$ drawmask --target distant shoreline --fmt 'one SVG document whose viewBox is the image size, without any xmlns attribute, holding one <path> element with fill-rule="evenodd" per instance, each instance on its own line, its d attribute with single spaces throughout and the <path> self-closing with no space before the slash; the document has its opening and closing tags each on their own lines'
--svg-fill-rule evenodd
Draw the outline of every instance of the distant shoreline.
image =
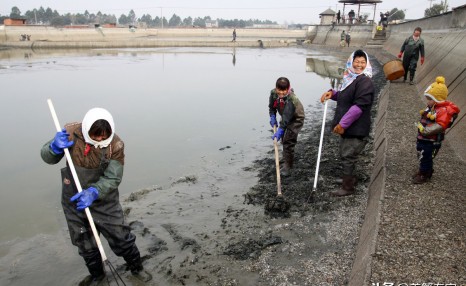
<svg viewBox="0 0 466 286">
<path fill-rule="evenodd" d="M 76 29 L 58 28 L 46 26 L 0 26 L 0 47 L 19 48 L 119 48 L 177 47 L 284 47 L 302 44 L 309 36 L 307 30 L 265 29 L 236 29 L 237 35 L 236 41 L 232 41 L 232 29 L 138 29 L 116 28 L 96 28 Z M 30 41 L 24 41 L 24 35 L 29 35 Z"/>
</svg>

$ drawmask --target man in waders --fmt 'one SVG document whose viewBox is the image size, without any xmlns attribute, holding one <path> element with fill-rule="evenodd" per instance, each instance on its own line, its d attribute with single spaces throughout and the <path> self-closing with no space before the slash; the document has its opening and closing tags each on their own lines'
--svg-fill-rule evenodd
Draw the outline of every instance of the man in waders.
<svg viewBox="0 0 466 286">
<path fill-rule="evenodd" d="M 412 36 L 408 37 L 404 42 L 398 55 L 398 58 L 401 58 L 403 55 L 403 67 L 405 71 L 404 78 L 404 82 L 406 82 L 408 73 L 409 70 L 410 76 L 410 85 L 414 85 L 414 78 L 417 66 L 417 63 L 419 59 L 419 53 L 421 56 L 421 60 L 420 58 L 421 66 L 424 62 L 425 56 L 424 44 L 424 40 L 420 37 L 422 30 L 420 27 L 416 27 L 414 31 Z"/>
<path fill-rule="evenodd" d="M 294 149 L 297 142 L 298 134 L 303 125 L 305 116 L 303 106 L 295 94 L 288 79 L 284 77 L 280 77 L 276 83 L 276 88 L 271 90 L 269 100 L 269 109 L 270 123 L 272 127 L 277 126 L 276 113 L 278 112 L 281 116 L 280 125 L 272 138 L 278 141 L 282 138 L 284 164 L 280 171 L 283 176 L 289 176 L 293 167 L 294 155 Z"/>
<path fill-rule="evenodd" d="M 93 108 L 86 113 L 82 123 L 67 124 L 63 130 L 56 133 L 55 137 L 44 145 L 41 150 L 41 157 L 47 164 L 57 164 L 64 156 L 64 148 L 69 148 L 70 154 L 83 190 L 79 194 L 68 165 L 61 170 L 62 184 L 62 205 L 67 223 L 72 244 L 78 247 L 79 253 L 83 258 L 90 274 L 79 285 L 92 285 L 97 283 L 105 277 L 105 272 L 103 262 L 86 215 L 84 209 L 89 207 L 98 232 L 106 238 L 113 252 L 118 256 L 123 257 L 132 273 L 139 279 L 146 281 L 151 279 L 150 274 L 146 273 L 143 269 L 140 253 L 135 243 L 136 238 L 129 226 L 125 223 L 122 208 L 119 202 L 119 194 L 118 187 L 122 179 L 124 162 L 124 144 L 115 132 L 113 117 L 107 110 L 100 108 Z"/>
</svg>

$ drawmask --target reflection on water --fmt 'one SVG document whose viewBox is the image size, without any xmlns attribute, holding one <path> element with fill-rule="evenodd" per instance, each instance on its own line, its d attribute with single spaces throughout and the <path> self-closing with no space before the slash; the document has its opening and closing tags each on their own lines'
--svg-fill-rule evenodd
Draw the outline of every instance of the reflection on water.
<svg viewBox="0 0 466 286">
<path fill-rule="evenodd" d="M 119 192 L 125 194 L 154 185 L 167 186 L 174 178 L 206 171 L 205 162 L 227 163 L 232 153 L 243 152 L 246 160 L 251 160 L 258 156 L 256 147 L 269 139 L 268 97 L 277 77 L 284 76 L 290 78 L 292 86 L 305 107 L 317 102 L 323 90 L 329 89 L 329 77 L 338 79 L 338 59 L 334 64 L 315 60 L 309 61 L 307 50 L 294 48 L 286 49 L 176 48 L 151 49 L 71 50 L 0 51 L 0 84 L 3 94 L 0 115 L 2 126 L 2 141 L 0 170 L 2 197 L 0 204 L 0 216 L 5 218 L 0 223 L 0 243 L 10 239 L 55 231 L 59 226 L 57 217 L 61 217 L 59 169 L 65 162 L 50 167 L 41 161 L 39 153 L 42 144 L 53 137 L 55 130 L 46 102 L 47 98 L 52 98 L 61 124 L 82 120 L 86 111 L 93 107 L 103 107 L 109 110 L 115 119 L 116 131 L 125 142 L 126 149 L 125 172 Z M 321 74 L 321 70 L 329 70 L 323 77 L 309 71 Z M 219 150 L 227 145 L 233 148 Z"/>
<path fill-rule="evenodd" d="M 234 67 L 236 64 L 236 49 L 237 48 L 233 47 L 233 54 L 232 52 L 233 57 L 232 62 Z"/>
<path fill-rule="evenodd" d="M 343 77 L 343 73 L 345 69 L 342 66 L 340 62 L 334 60 L 332 61 L 327 60 L 323 60 L 316 58 L 306 58 L 306 71 L 315 73 L 322 76 L 330 78 L 330 86 L 335 89 L 341 85 L 341 81 Z"/>
</svg>

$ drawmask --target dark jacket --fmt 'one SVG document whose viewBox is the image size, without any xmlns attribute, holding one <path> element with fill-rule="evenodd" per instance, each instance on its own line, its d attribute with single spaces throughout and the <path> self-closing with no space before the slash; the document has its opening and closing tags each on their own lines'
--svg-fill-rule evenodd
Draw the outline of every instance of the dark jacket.
<svg viewBox="0 0 466 286">
<path fill-rule="evenodd" d="M 409 36 L 404 42 L 401 48 L 401 52 L 404 52 L 403 58 L 413 58 L 417 60 L 419 59 L 419 53 L 423 58 L 425 55 L 424 44 L 424 40 L 420 37 L 418 41 L 414 41 L 413 36 Z"/>
<path fill-rule="evenodd" d="M 351 106 L 356 105 L 362 110 L 361 116 L 348 127 L 344 132 L 343 137 L 357 137 L 361 138 L 369 135 L 371 124 L 371 108 L 373 103 L 375 90 L 372 80 L 368 77 L 364 75 L 360 75 L 345 89 L 337 94 L 337 105 L 333 121 L 333 125 L 332 128 L 338 124 L 343 116 L 347 113 Z"/>
<path fill-rule="evenodd" d="M 292 90 L 289 95 L 280 100 L 274 89 L 272 89 L 270 93 L 269 102 L 269 115 L 276 115 L 277 111 L 281 116 L 280 126 L 278 126 L 284 130 L 289 129 L 297 134 L 299 132 L 303 125 L 305 117 L 304 110 L 303 106 L 297 97 Z"/>
</svg>

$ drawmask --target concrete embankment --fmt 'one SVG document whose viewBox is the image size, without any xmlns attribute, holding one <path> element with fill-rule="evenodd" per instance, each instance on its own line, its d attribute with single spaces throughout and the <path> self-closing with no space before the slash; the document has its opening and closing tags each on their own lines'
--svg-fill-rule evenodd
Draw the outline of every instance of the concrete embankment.
<svg viewBox="0 0 466 286">
<path fill-rule="evenodd" d="M 446 137 L 450 144 L 453 144 L 458 156 L 466 161 L 466 134 L 465 130 L 466 98 L 465 94 L 466 88 L 466 32 L 464 20 L 466 17 L 465 8 L 457 18 L 452 11 L 445 15 L 394 26 L 390 28 L 390 35 L 384 47 L 389 53 L 395 55 L 400 51 L 401 45 L 406 38 L 411 35 L 415 27 L 421 27 L 423 31 L 421 36 L 424 38 L 426 55 L 425 62 L 422 66 L 418 66 L 418 70 L 416 76 L 418 95 L 422 96 L 425 90 L 431 83 L 435 81 L 436 76 L 441 75 L 445 77 L 449 92 L 448 99 L 458 105 L 463 112 L 448 131 Z M 454 26 L 458 17 L 463 20 L 462 26 Z"/>
<path fill-rule="evenodd" d="M 440 282 L 463 286 L 466 256 L 464 246 L 466 222 L 464 218 L 465 206 L 464 172 L 466 156 L 466 133 L 465 124 L 466 98 L 464 94 L 466 87 L 466 40 L 465 19 L 466 9 L 464 6 L 451 12 L 435 17 L 389 26 L 389 36 L 382 50 L 370 50 L 382 63 L 395 59 L 404 40 L 413 33 L 414 27 L 421 27 L 426 49 L 426 60 L 416 73 L 416 86 L 412 87 L 397 80 L 388 85 L 379 96 L 378 115 L 375 124 L 375 132 L 374 145 L 376 157 L 369 187 L 369 195 L 365 218 L 361 230 L 349 284 L 356 286 L 388 282 L 409 283 Z M 435 160 L 435 173 L 432 182 L 419 186 L 410 184 L 411 172 L 415 171 L 418 163 L 415 158 L 415 129 L 411 126 L 419 117 L 416 111 L 424 106 L 423 91 L 440 75 L 445 76 L 449 92 L 448 99 L 456 103 L 462 111 L 452 128 L 448 130 L 444 146 Z"/>
<path fill-rule="evenodd" d="M 398 80 L 389 83 L 379 95 L 377 119 L 374 124 L 375 131 L 374 142 L 375 160 L 369 188 L 368 202 L 348 286 L 373 285 L 372 283 L 405 282 L 417 283 L 443 281 L 463 285 L 466 256 L 464 248 L 466 222 L 462 215 L 466 210 L 465 204 L 464 173 L 466 158 L 466 95 L 466 5 L 441 15 L 389 26 L 383 49 L 366 46 L 376 31 L 366 26 L 319 26 L 312 38 L 312 44 L 326 45 L 326 49 L 339 49 L 340 35 L 343 30 L 351 33 L 352 41 L 348 52 L 360 47 L 372 54 L 383 64 L 395 59 L 405 39 L 412 34 L 416 27 L 421 27 L 425 45 L 426 59 L 423 65 L 418 64 L 415 87 L 407 85 Z M 419 120 L 417 110 L 425 106 L 423 96 L 425 89 L 440 75 L 444 76 L 449 90 L 448 99 L 457 104 L 462 111 L 452 127 L 447 132 L 445 145 L 435 160 L 436 172 L 432 182 L 419 186 L 411 185 L 410 177 L 417 167 L 415 151 L 415 130 L 412 123 Z M 429 235 L 420 235 L 429 232 L 437 233 L 442 239 Z"/>
</svg>

